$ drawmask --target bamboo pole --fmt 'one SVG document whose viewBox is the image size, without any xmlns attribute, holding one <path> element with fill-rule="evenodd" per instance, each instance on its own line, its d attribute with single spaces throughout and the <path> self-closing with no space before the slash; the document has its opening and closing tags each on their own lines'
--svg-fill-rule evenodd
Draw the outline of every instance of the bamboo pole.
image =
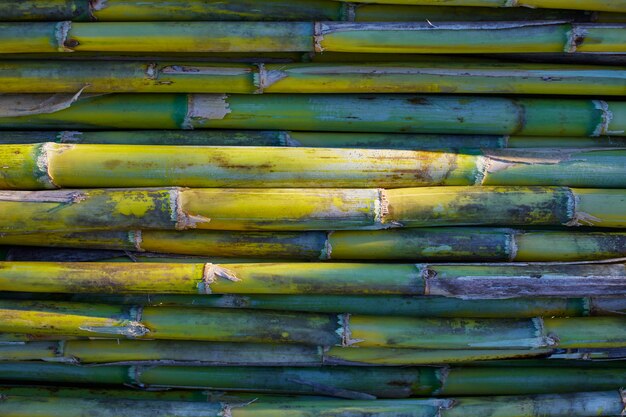
<svg viewBox="0 0 626 417">
<path fill-rule="evenodd" d="M 308 263 L 253 263 L 220 265 L 211 263 L 141 263 L 65 262 L 0 262 L 0 291 L 71 293 L 139 294 L 326 294 L 432 295 L 466 299 L 500 299 L 526 297 L 613 297 L 626 293 L 626 264 L 521 265 L 511 264 L 477 264 L 459 265 L 437 264 Z"/>
<path fill-rule="evenodd" d="M 502 0 L 336 0 L 342 2 L 349 1 L 353 3 L 403 4 L 404 5 L 426 5 L 449 6 L 469 6 L 492 7 L 517 7 L 569 9 L 593 10 L 615 12 L 626 12 L 626 2 L 623 0 L 521 0 L 514 1 Z"/>
<path fill-rule="evenodd" d="M 171 340 L 265 343 L 290 343 L 310 345 L 437 349 L 469 349 L 586 348 L 609 348 L 626 346 L 625 332 L 626 320 L 620 317 L 609 317 L 509 319 L 464 319 L 389 317 L 257 311 L 252 316 L 246 310 L 122 306 L 57 302 L 0 300 L 0 332 L 63 336 Z"/>
<path fill-rule="evenodd" d="M 487 97 L 411 95 L 229 95 L 205 94 L 116 94 L 78 98 L 74 95 L 5 95 L 0 97 L 0 128 L 7 129 L 210 129 L 274 129 L 358 132 L 473 134 L 539 136 L 623 136 L 626 129 L 626 105 L 621 102 L 608 102 L 600 100 L 548 99 L 518 99 Z"/>
<path fill-rule="evenodd" d="M 626 376 L 626 368 L 587 368 L 473 367 L 464 368 L 430 367 L 401 368 L 379 367 L 333 367 L 315 368 L 263 367 L 153 366 L 123 366 L 119 365 L 88 367 L 64 364 L 33 362 L 0 362 L 0 379 L 24 382 L 29 382 L 119 385 L 123 384 L 145 388 L 188 388 L 244 391 L 274 394 L 324 395 L 350 399 L 407 398 L 418 396 L 493 395 L 518 395 L 577 392 L 584 389 L 597 391 L 611 389 L 624 383 Z"/>
<path fill-rule="evenodd" d="M 234 0 L 219 2 L 207 2 L 200 0 L 181 0 L 164 2 L 154 1 L 144 1 L 140 4 L 126 0 L 91 1 L 85 0 L 56 0 L 44 2 L 37 0 L 5 0 L 0 6 L 0 21 L 57 21 L 61 20 L 84 21 L 94 20 L 103 22 L 110 21 L 223 21 L 227 20 L 244 21 L 299 21 L 314 20 L 337 21 L 418 21 L 427 19 L 431 21 L 494 21 L 537 20 L 603 21 L 605 15 L 615 14 L 567 10 L 502 9 L 485 7 L 479 9 L 464 7 L 417 6 L 390 5 L 338 3 L 328 0 L 272 0 L 261 3 L 249 0 Z"/>
<path fill-rule="evenodd" d="M 340 365 L 361 366 L 398 366 L 472 362 L 486 360 L 530 358 L 541 358 L 558 352 L 551 349 L 517 350 L 431 350 L 374 348 L 346 349 L 339 347 L 328 348 L 311 346 L 232 343 L 216 343 L 180 341 L 84 340 L 70 340 L 72 341 L 30 342 L 23 344 L 0 345 L 0 361 L 39 361 L 78 364 L 127 365 L 228 366 L 248 366 L 253 367 L 266 366 L 315 367 Z"/>
<path fill-rule="evenodd" d="M 0 152 L 4 173 L 0 183 L 2 189 L 19 189 L 155 187 L 174 186 L 204 188 L 218 187 L 245 188 L 295 187 L 306 188 L 358 188 L 375 187 L 394 188 L 444 185 L 449 186 L 492 185 L 557 185 L 598 188 L 626 188 L 626 149 L 519 150 L 465 150 L 458 152 L 429 151 L 264 147 L 188 147 L 145 145 L 107 145 L 61 144 L 48 142 L 41 144 L 15 145 L 0 145 Z"/>
<path fill-rule="evenodd" d="M 221 402 L 206 403 L 207 399 L 195 399 L 202 396 L 184 393 L 184 401 L 160 400 L 172 396 L 167 393 L 147 393 L 135 394 L 143 400 L 125 400 L 130 394 L 113 390 L 101 391 L 87 392 L 87 397 L 68 398 L 61 395 L 34 397 L 8 395 L 0 405 L 0 409 L 6 417 L 20 417 L 24 416 L 55 417 L 61 414 L 68 417 L 79 417 L 96 410 L 104 417 L 184 417 L 192 415 L 198 417 L 218 417 L 227 415 L 234 417 L 274 417 L 278 416 L 305 417 L 316 415 L 336 416 L 349 414 L 354 417 L 459 417 L 493 415 L 504 417 L 564 417 L 611 416 L 619 415 L 623 406 L 623 394 L 619 391 L 542 395 L 521 397 L 516 396 L 440 399 L 380 400 L 375 402 L 363 400 L 300 399 L 291 397 L 263 397 L 252 399 L 228 398 Z M 221 401 L 219 397 L 207 401 Z M 61 389 L 61 393 L 67 393 L 68 389 Z M 5 389 L 10 393 L 17 390 Z M 155 397 L 160 401 L 151 401 Z M 76 390 L 81 393 L 87 390 Z"/>
<path fill-rule="evenodd" d="M 335 313 L 347 312 L 352 314 L 433 318 L 515 318 L 556 317 L 618 316 L 626 312 L 626 297 L 612 297 L 554 298 L 532 297 L 501 299 L 486 299 L 472 300 L 435 296 L 357 295 L 310 295 L 236 294 L 191 295 L 169 294 L 84 294 L 1 292 L 1 298 L 7 300 L 36 300 L 74 302 L 161 307 L 208 308 L 218 308 Z"/>
<path fill-rule="evenodd" d="M 82 231 L 147 229 L 278 230 L 373 230 L 394 227 L 423 227 L 461 225 L 564 225 L 572 227 L 586 225 L 601 227 L 622 228 L 626 226 L 623 209 L 626 189 L 574 189 L 566 187 L 484 187 L 427 187 L 384 190 L 378 189 L 198 189 L 158 188 L 62 190 L 44 191 L 4 191 L 0 193 L 0 233 L 78 232 Z"/>
<path fill-rule="evenodd" d="M 626 52 L 623 24 L 568 23 L 561 21 L 487 22 L 460 22 L 431 24 L 418 22 L 374 22 L 364 23 L 342 22 L 124 22 L 78 23 L 63 21 L 59 22 L 24 22 L 0 24 L 0 53 L 34 53 L 82 51 L 95 52 L 324 52 L 409 53 L 442 53 L 589 52 Z"/>
<path fill-rule="evenodd" d="M 198 130 L 192 131 L 162 130 L 153 131 L 0 131 L 0 144 L 27 144 L 47 142 L 86 144 L 207 146 L 274 146 L 379 149 L 438 150 L 449 149 L 453 150 L 485 148 L 492 149 L 517 148 L 626 148 L 626 137 L 597 137 L 593 138 L 577 137 L 505 136 L 471 135 L 444 135 L 380 133 L 320 132 L 240 130 Z"/>
<path fill-rule="evenodd" d="M 224 93 L 255 94 L 264 93 L 400 93 L 552 94 L 569 95 L 626 95 L 625 72 L 619 67 L 531 64 L 434 62 L 416 63 L 397 62 L 391 63 L 351 63 L 245 64 L 223 64 L 196 62 L 85 61 L 0 61 L 0 92 L 5 93 L 73 93 L 84 88 L 85 93 Z"/>
<path fill-rule="evenodd" d="M 188 230 L 183 233 L 174 231 L 142 230 L 111 232 L 0 234 L 0 244 L 111 250 L 137 252 L 133 255 L 140 259 L 142 253 L 161 253 L 208 257 L 214 262 L 237 262 L 244 258 L 263 260 L 362 260 L 432 262 L 452 261 L 461 262 L 501 261 L 532 262 L 567 262 L 600 260 L 626 257 L 626 232 L 555 231 L 494 228 L 442 227 L 369 231 L 302 232 L 237 232 Z M 103 253 L 98 258 L 107 258 L 115 255 Z"/>
</svg>

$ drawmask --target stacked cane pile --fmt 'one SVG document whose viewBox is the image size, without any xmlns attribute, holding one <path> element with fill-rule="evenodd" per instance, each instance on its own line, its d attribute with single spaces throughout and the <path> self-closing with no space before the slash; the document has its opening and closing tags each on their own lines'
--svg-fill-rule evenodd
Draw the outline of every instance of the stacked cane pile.
<svg viewBox="0 0 626 417">
<path fill-rule="evenodd" d="M 0 412 L 3 417 L 209 417 L 347 416 L 352 417 L 579 417 L 624 415 L 626 400 L 626 156 L 626 0 L 381 0 L 350 3 L 332 0 L 8 0 L 0 3 L 0 251 Z"/>
</svg>

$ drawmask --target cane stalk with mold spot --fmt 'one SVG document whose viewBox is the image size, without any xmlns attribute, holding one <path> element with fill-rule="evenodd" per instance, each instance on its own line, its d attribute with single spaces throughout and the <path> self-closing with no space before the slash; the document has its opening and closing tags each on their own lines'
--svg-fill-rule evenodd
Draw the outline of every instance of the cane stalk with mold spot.
<svg viewBox="0 0 626 417">
<path fill-rule="evenodd" d="M 174 231 L 144 230 L 105 232 L 88 232 L 5 234 L 0 235 L 0 245 L 23 245 L 43 247 L 74 248 L 109 251 L 132 251 L 137 260 L 147 262 L 166 261 L 167 256 L 156 257 L 154 253 L 210 257 L 212 262 L 238 263 L 240 259 L 295 260 L 362 260 L 432 262 L 454 261 L 459 262 L 563 262 L 604 260 L 626 257 L 626 232 L 524 230 L 497 228 L 440 227 L 436 228 L 417 228 L 368 231 L 302 232 L 237 232 L 188 230 L 183 233 Z M 118 254 L 102 252 L 98 259 L 112 258 Z M 186 262 L 183 257 L 169 262 Z M 24 255 L 18 260 L 29 260 L 23 250 Z M 35 260 L 45 260 L 46 256 L 38 256 Z"/>
<path fill-rule="evenodd" d="M 0 362 L 13 361 L 40 361 L 79 364 L 126 365 L 227 366 L 248 366 L 252 367 L 267 366 L 315 367 L 343 365 L 358 366 L 398 366 L 473 362 L 477 361 L 548 357 L 558 351 L 551 349 L 516 350 L 440 350 L 373 348 L 346 349 L 339 347 L 320 347 L 282 344 L 278 345 L 266 344 L 221 343 L 181 341 L 83 340 L 69 340 L 71 341 L 30 342 L 23 344 L 14 344 L 0 345 Z M 598 350 L 598 355 L 602 355 L 603 350 Z"/>
<path fill-rule="evenodd" d="M 173 130 L 149 131 L 0 131 L 0 144 L 27 144 L 47 142 L 84 144 L 152 145 L 201 146 L 267 146 L 380 149 L 435 150 L 526 148 L 559 148 L 563 149 L 584 148 L 626 148 L 626 137 L 561 137 L 515 136 L 461 135 L 444 135 L 380 133 L 318 132 L 245 130 L 201 130 L 187 131 Z"/>
<path fill-rule="evenodd" d="M 470 134 L 540 136 L 624 136 L 626 129 L 626 103 L 618 101 L 567 99 L 546 99 L 421 95 L 309 95 L 305 94 L 231 95 L 209 94 L 115 94 L 79 97 L 79 93 L 50 95 L 46 94 L 6 95 L 0 96 L 0 128 L 7 129 L 226 129 L 273 129 L 387 133 L 403 133 Z"/>
<path fill-rule="evenodd" d="M 0 189 L 17 189 L 149 187 L 177 186 L 203 188 L 219 187 L 308 188 L 359 188 L 372 187 L 395 188 L 443 185 L 449 186 L 492 185 L 558 185 L 597 188 L 626 188 L 626 150 L 619 149 L 583 150 L 576 149 L 566 150 L 543 149 L 537 150 L 466 150 L 458 152 L 428 151 L 265 147 L 184 147 L 149 145 L 95 145 L 45 143 L 30 145 L 0 145 L 0 158 L 3 162 L 3 177 L 0 181 Z M 149 166 L 149 170 L 137 169 Z"/>
<path fill-rule="evenodd" d="M 210 263 L 154 263 L 50 262 L 0 262 L 0 291 L 68 293 L 145 294 L 324 294 L 431 295 L 465 299 L 500 299 L 524 297 L 604 297 L 619 296 L 626 293 L 626 269 L 624 264 L 523 265 L 507 264 L 448 265 L 442 264 L 288 263 L 228 264 L 223 266 Z"/>
<path fill-rule="evenodd" d="M 238 390 L 252 392 L 320 395 L 352 399 L 405 398 L 421 396 L 484 395 L 518 395 L 577 392 L 583 390 L 607 390 L 624 384 L 626 377 L 626 368 L 489 367 L 371 367 L 236 367 L 133 365 L 85 366 L 36 362 L 0 362 L 0 379 L 24 382 L 65 383 L 119 385 L 123 384 L 146 388 L 186 388 L 228 390 Z"/>
<path fill-rule="evenodd" d="M 395 4 L 404 5 L 426 5 L 449 6 L 468 6 L 491 7 L 519 7 L 542 8 L 568 9 L 591 10 L 617 12 L 626 12 L 626 1 L 622 0 L 521 0 L 336 0 L 341 2 L 362 3 Z"/>
<path fill-rule="evenodd" d="M 623 209 L 626 193 L 625 189 L 583 189 L 563 187 L 474 187 L 453 186 L 391 189 L 219 189 L 215 188 L 199 189 L 164 188 L 100 189 L 37 191 L 0 191 L 0 233 L 74 232 L 104 230 L 154 229 L 271 230 L 281 231 L 330 230 L 374 230 L 395 227 L 418 227 L 464 225 L 564 225 L 569 226 L 592 225 L 598 227 L 625 228 L 626 222 Z"/>
<path fill-rule="evenodd" d="M 610 348 L 626 346 L 626 320 L 620 317 L 504 319 L 426 318 L 371 316 L 255 311 L 254 316 L 245 310 L 161 307 L 147 307 L 41 301 L 24 301 L 0 300 L 0 332 L 79 337 L 89 337 L 230 342 L 271 343 L 290 343 L 321 346 L 410 348 L 423 349 L 469 349 Z"/>
<path fill-rule="evenodd" d="M 68 417 L 78 417 L 97 409 L 102 417 L 182 417 L 192 415 L 198 417 L 266 417 L 288 415 L 294 417 L 306 417 L 314 415 L 366 417 L 448 417 L 496 415 L 502 417 L 586 417 L 590 415 L 612 417 L 620 414 L 625 401 L 623 392 L 617 390 L 601 392 L 520 396 L 395 400 L 380 400 L 375 402 L 363 400 L 351 400 L 258 396 L 251 399 L 249 395 L 207 396 L 202 390 L 196 395 L 188 391 L 156 392 L 105 390 L 71 390 L 60 388 L 60 394 L 52 393 L 46 394 L 45 388 L 8 388 L 3 390 L 3 400 L 0 404 L 0 411 L 7 417 L 19 417 L 36 413 L 41 417 L 55 417 L 61 414 Z M 138 400 L 125 400 L 131 398 Z"/>
<path fill-rule="evenodd" d="M 283 93 L 451 93 L 603 95 L 626 95 L 624 71 L 619 67 L 529 64 L 433 62 L 415 63 L 397 62 L 393 63 L 327 64 L 321 63 L 299 64 L 223 64 L 198 62 L 58 61 L 1 61 L 0 66 L 0 92 L 5 93 L 74 93 L 84 87 L 86 93 L 234 93 L 242 94 Z"/>
<path fill-rule="evenodd" d="M 626 52 L 625 28 L 623 24 L 570 23 L 565 21 L 480 22 L 451 22 L 433 24 L 417 22 L 261 22 L 120 22 L 79 23 L 65 21 L 57 22 L 0 23 L 0 53 L 88 52 L 157 52 L 163 54 L 181 52 L 309 52 L 422 53 L 440 53 L 591 52 Z"/>
</svg>

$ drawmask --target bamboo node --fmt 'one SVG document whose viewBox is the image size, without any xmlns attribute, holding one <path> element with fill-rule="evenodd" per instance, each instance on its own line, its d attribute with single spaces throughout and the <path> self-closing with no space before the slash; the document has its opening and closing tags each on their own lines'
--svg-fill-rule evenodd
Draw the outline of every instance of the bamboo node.
<svg viewBox="0 0 626 417">
<path fill-rule="evenodd" d="M 626 391 L 624 388 L 620 388 L 618 391 L 620 396 L 620 399 L 622 403 L 623 409 L 621 413 L 619 414 L 623 417 L 624 416 L 626 416 Z"/>
<path fill-rule="evenodd" d="M 603 221 L 599 218 L 584 212 L 578 210 L 579 202 L 579 197 L 569 188 L 567 213 L 570 220 L 563 225 L 570 227 L 587 226 L 593 226 L 597 223 Z"/>
<path fill-rule="evenodd" d="M 223 267 L 219 265 L 210 263 L 206 263 L 203 269 L 203 273 L 202 282 L 198 284 L 198 289 L 201 294 L 212 294 L 212 289 L 211 291 L 210 285 L 216 282 L 218 278 L 223 278 L 228 280 L 232 282 L 241 282 L 242 280 L 236 276 L 234 272 Z"/>
<path fill-rule="evenodd" d="M 139 230 L 128 231 L 128 237 L 129 241 L 133 244 L 134 248 L 137 252 L 145 252 L 145 250 L 141 247 L 142 239 L 142 232 L 143 231 Z"/>
<path fill-rule="evenodd" d="M 319 259 L 322 260 L 330 260 L 332 255 L 332 246 L 330 240 L 330 236 L 332 235 L 333 231 L 328 231 L 326 237 L 326 241 L 325 239 L 324 245 L 321 251 Z"/>
<path fill-rule="evenodd" d="M 597 137 L 605 135 L 620 135 L 624 133 L 624 131 L 611 131 L 609 128 L 614 116 L 613 112 L 610 109 L 609 105 L 606 101 L 602 100 L 594 100 L 593 102 L 595 109 L 600 111 L 601 120 L 594 131 L 591 136 L 593 137 Z"/>
<path fill-rule="evenodd" d="M 78 131 L 61 131 L 56 137 L 59 142 L 64 143 L 77 143 L 81 142 L 81 140 L 82 132 Z"/>
<path fill-rule="evenodd" d="M 37 146 L 36 155 L 37 153 L 36 162 L 37 172 L 36 176 L 37 182 L 41 184 L 43 188 L 52 189 L 61 188 L 55 183 L 50 171 L 50 163 L 49 156 L 51 151 L 56 148 L 56 144 L 47 142 Z M 71 144 L 66 146 L 72 146 Z"/>
<path fill-rule="evenodd" d="M 175 224 L 175 230 L 184 230 L 196 228 L 198 223 L 207 223 L 211 221 L 211 219 L 203 216 L 188 214 L 184 209 L 182 189 L 178 188 L 174 188 L 170 190 L 170 207 L 171 219 Z"/>
<path fill-rule="evenodd" d="M 343 21 L 350 22 L 354 22 L 356 19 L 356 10 L 358 6 L 359 5 L 353 4 L 355 3 L 344 2 L 341 7 L 340 16 L 340 20 Z"/>
<path fill-rule="evenodd" d="M 156 80 L 158 77 L 158 64 L 155 62 L 151 63 L 149 63 L 146 67 L 146 72 L 145 70 L 146 77 L 150 80 Z"/>
<path fill-rule="evenodd" d="M 381 225 L 385 224 L 385 218 L 389 213 L 389 201 L 386 194 L 386 190 L 382 189 L 378 189 L 378 198 L 374 204 L 374 213 L 375 217 L 374 220 L 376 225 Z"/>
<path fill-rule="evenodd" d="M 71 21 L 64 21 L 62 22 L 58 22 L 55 27 L 55 39 L 57 46 L 57 50 L 60 52 L 74 52 L 74 50 L 70 48 L 72 44 L 68 44 L 68 36 L 71 29 Z M 77 42 L 76 44 L 72 46 L 77 46 Z"/>
<path fill-rule="evenodd" d="M 325 32 L 324 24 L 321 22 L 315 22 L 314 25 L 314 51 L 318 53 L 324 52 L 324 49 L 322 44 L 324 39 L 324 30 Z"/>
<path fill-rule="evenodd" d="M 567 32 L 567 41 L 564 48 L 564 52 L 571 53 L 576 52 L 578 48 L 583 44 L 588 34 L 588 32 L 585 28 L 580 26 L 581 25 L 572 24 L 572 29 Z"/>
<path fill-rule="evenodd" d="M 257 68 L 257 72 L 253 73 L 253 83 L 256 88 L 255 94 L 262 94 L 266 88 L 270 87 L 275 83 L 289 76 L 285 71 L 279 70 L 267 70 L 264 63 L 256 63 Z"/>
<path fill-rule="evenodd" d="M 335 332 L 341 337 L 341 347 L 352 347 L 359 343 L 364 342 L 364 339 L 352 339 L 352 333 L 350 327 L 350 313 L 346 313 L 337 315 L 339 327 Z"/>
<path fill-rule="evenodd" d="M 292 137 L 288 131 L 280 131 L 278 135 L 279 137 L 279 141 L 281 146 L 290 147 L 301 147 L 302 145 L 300 142 L 292 138 Z"/>
</svg>

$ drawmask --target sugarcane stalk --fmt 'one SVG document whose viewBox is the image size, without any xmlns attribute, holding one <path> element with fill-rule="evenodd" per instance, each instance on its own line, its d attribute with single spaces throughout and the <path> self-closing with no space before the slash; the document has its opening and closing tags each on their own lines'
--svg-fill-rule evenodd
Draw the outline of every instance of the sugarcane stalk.
<svg viewBox="0 0 626 417">
<path fill-rule="evenodd" d="M 74 93 L 87 86 L 84 91 L 98 93 L 237 93 L 241 94 L 280 93 L 451 93 L 598 95 L 626 95 L 625 78 L 622 68 L 608 67 L 534 64 L 468 63 L 394 63 L 326 64 L 320 63 L 300 64 L 221 64 L 197 62 L 143 62 L 115 61 L 100 62 L 20 61 L 1 61 L 0 66 L 0 91 L 4 93 Z"/>
<path fill-rule="evenodd" d="M 427 19 L 431 21 L 471 21 L 556 20 L 579 21 L 602 21 L 605 13 L 596 16 L 589 12 L 582 12 L 567 10 L 497 9 L 484 7 L 478 10 L 461 7 L 415 6 L 363 4 L 357 6 L 349 3 L 343 4 L 326 0 L 298 0 L 294 1 L 276 0 L 260 3 L 248 0 L 234 0 L 216 3 L 199 0 L 183 0 L 163 2 L 155 1 L 145 1 L 139 4 L 133 1 L 123 0 L 92 1 L 84 0 L 57 0 L 45 2 L 34 0 L 19 1 L 7 0 L 0 5 L 0 21 L 56 21 L 60 20 L 87 21 L 93 20 L 102 21 L 209 21 L 213 20 L 262 21 L 318 20 L 339 21 L 418 21 Z"/>
<path fill-rule="evenodd" d="M 626 189 L 586 189 L 562 187 L 455 187 L 451 186 L 391 189 L 216 189 L 151 188 L 32 191 L 0 191 L 0 233 L 72 232 L 106 230 L 157 229 L 182 230 L 195 228 L 217 230 L 374 230 L 395 227 L 416 227 L 466 225 L 563 225 L 573 227 L 583 225 L 618 228 L 626 227 L 623 209 Z"/>
<path fill-rule="evenodd" d="M 626 150 L 556 150 L 552 149 L 528 150 L 466 150 L 458 152 L 393 150 L 263 147 L 186 147 L 147 145 L 106 145 L 60 144 L 48 142 L 41 144 L 17 145 L 0 145 L 0 158 L 3 162 L 3 177 L 0 181 L 0 189 L 22 189 L 149 187 L 177 186 L 202 188 L 219 187 L 285 187 L 294 188 L 381 187 L 390 188 L 447 185 L 559 185 L 598 188 L 626 188 Z M 148 171 L 138 168 L 149 167 Z"/>
<path fill-rule="evenodd" d="M 621 102 L 608 102 L 599 100 L 547 99 L 518 99 L 487 97 L 411 95 L 230 95 L 208 94 L 114 94 L 79 98 L 76 94 L 58 95 L 35 94 L 31 95 L 5 95 L 0 97 L 0 129 L 199 129 L 206 128 L 237 129 L 272 129 L 368 132 L 472 134 L 538 136 L 623 136 L 626 129 L 626 105 Z"/>
<path fill-rule="evenodd" d="M 626 232 L 610 232 L 526 230 L 498 228 L 442 227 L 361 231 L 309 232 L 234 232 L 198 230 L 188 230 L 183 233 L 174 231 L 142 230 L 110 232 L 88 232 L 5 234 L 0 235 L 0 244 L 38 246 L 39 255 L 46 255 L 41 247 L 81 248 L 81 253 L 75 253 L 84 261 L 91 258 L 105 259 L 116 255 L 107 251 L 131 251 L 138 260 L 155 261 L 153 253 L 175 254 L 208 257 L 215 263 L 236 263 L 247 258 L 251 261 L 272 260 L 385 260 L 428 262 L 454 261 L 461 262 L 499 261 L 536 262 L 568 262 L 612 259 L 626 257 Z M 11 247 L 11 259 L 4 256 L 4 260 L 61 260 L 70 261 L 70 254 L 61 253 L 55 258 L 26 253 L 18 258 L 14 258 L 15 252 Z M 89 249 L 100 249 L 102 253 L 82 253 Z M 175 262 L 186 261 L 180 257 Z"/>
<path fill-rule="evenodd" d="M 611 389 L 624 383 L 626 376 L 626 368 L 551 368 L 509 367 L 505 368 L 455 367 L 424 367 L 406 368 L 372 367 L 222 367 L 197 366 L 193 367 L 148 365 L 144 366 L 135 365 L 87 366 L 34 362 L 0 362 L 0 379 L 24 382 L 43 382 L 120 385 L 124 384 L 146 388 L 188 388 L 250 391 L 254 392 L 323 395 L 354 399 L 393 398 L 406 398 L 418 396 L 483 395 L 513 395 L 536 394 L 548 392 L 559 393 L 576 392 L 583 389 L 598 390 Z"/>
<path fill-rule="evenodd" d="M 206 146 L 272 146 L 346 148 L 376 149 L 441 150 L 448 149 L 452 150 L 486 148 L 492 149 L 513 148 L 606 148 L 626 147 L 626 138 L 618 137 L 599 137 L 595 138 L 575 137 L 552 137 L 461 135 L 396 134 L 374 133 L 274 131 L 200 130 L 190 131 L 163 130 L 155 131 L 0 131 L 0 144 L 28 144 L 46 142 L 88 144 Z"/>
<path fill-rule="evenodd" d="M 221 265 L 210 263 L 137 263 L 69 262 L 0 262 L 0 291 L 71 293 L 139 294 L 325 294 L 433 295 L 465 299 L 500 299 L 524 297 L 568 297 L 573 298 L 589 296 L 602 297 L 620 296 L 626 292 L 626 268 L 624 264 L 525 265 L 505 264 L 450 265 L 446 264 L 381 264 L 359 263 L 262 263 Z"/>
<path fill-rule="evenodd" d="M 0 300 L 0 332 L 79 337 L 92 337 L 141 339 L 265 343 L 291 343 L 308 345 L 410 348 L 423 349 L 479 349 L 576 348 L 605 348 L 624 347 L 626 343 L 625 335 L 626 320 L 620 317 L 608 317 L 508 319 L 462 319 L 393 317 L 256 311 L 252 316 L 246 310 L 127 306 L 41 301 L 24 301 Z"/>
<path fill-rule="evenodd" d="M 445 417 L 493 415 L 503 417 L 561 417 L 614 416 L 619 415 L 623 406 L 623 393 L 617 390 L 601 392 L 539 395 L 522 397 L 516 396 L 434 399 L 388 400 L 370 401 L 260 396 L 251 400 L 241 396 L 217 397 L 202 397 L 203 391 L 198 391 L 196 395 L 191 391 L 160 392 L 72 389 L 62 388 L 58 389 L 7 387 L 2 390 L 3 400 L 0 404 L 0 410 L 8 417 L 19 417 L 36 413 L 41 417 L 55 417 L 62 414 L 68 417 L 79 417 L 96 410 L 104 417 L 183 417 L 192 415 L 199 417 L 219 417 L 227 415 L 234 417 L 263 417 L 278 416 L 307 417 L 313 415 L 338 416 L 348 414 L 355 417 Z"/>
<path fill-rule="evenodd" d="M 538 297 L 468 300 L 436 296 L 352 295 L 313 295 L 221 294 L 205 295 L 148 294 L 84 294 L 1 292 L 0 298 L 10 300 L 33 300 L 62 301 L 162 307 L 209 308 L 223 308 L 330 313 L 348 312 L 354 314 L 389 316 L 468 318 L 531 318 L 539 316 L 546 317 L 577 317 L 622 315 L 626 310 L 626 297 L 544 298 Z"/>
<path fill-rule="evenodd" d="M 615 12 L 626 12 L 626 2 L 623 0 L 517 0 L 513 1 L 505 0 L 336 0 L 341 2 L 360 3 L 397 4 L 404 5 L 425 5 L 448 6 L 468 6 L 491 7 L 519 7 L 542 8 L 592 10 Z"/>
<path fill-rule="evenodd" d="M 340 347 L 327 348 L 310 346 L 231 343 L 216 343 L 180 341 L 82 340 L 29 342 L 22 344 L 0 345 L 0 361 L 38 361 L 81 364 L 126 365 L 229 366 L 294 366 L 311 367 L 343 365 L 360 366 L 398 366 L 472 362 L 485 360 L 531 358 L 541 358 L 558 352 L 551 349 L 517 350 L 435 350 L 374 348 L 344 349 Z"/>
<path fill-rule="evenodd" d="M 34 53 L 82 51 L 93 52 L 319 52 L 325 51 L 379 53 L 448 53 L 581 52 L 626 52 L 626 42 L 623 24 L 571 23 L 560 21 L 486 22 L 460 22 L 432 24 L 417 22 L 372 22 L 366 23 L 336 22 L 131 22 L 76 23 L 69 21 L 56 22 L 0 23 L 0 53 Z"/>
</svg>

